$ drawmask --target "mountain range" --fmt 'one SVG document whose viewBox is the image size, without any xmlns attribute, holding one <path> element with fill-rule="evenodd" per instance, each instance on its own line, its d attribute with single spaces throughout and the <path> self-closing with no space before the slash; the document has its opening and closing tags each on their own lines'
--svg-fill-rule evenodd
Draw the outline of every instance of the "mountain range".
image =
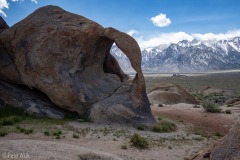
<svg viewBox="0 0 240 160">
<path fill-rule="evenodd" d="M 183 40 L 177 43 L 167 44 L 162 44 L 158 46 L 150 48 L 145 48 L 141 50 L 142 56 L 142 69 L 145 73 L 149 72 L 154 73 L 174 73 L 197 72 L 201 72 L 223 70 L 236 69 L 240 69 L 240 37 L 237 37 L 229 39 L 214 41 L 202 41 L 195 39 L 191 41 Z M 125 72 L 132 72 L 133 70 L 128 59 L 122 51 L 115 45 L 113 45 L 110 52 L 118 61 L 120 65 Z"/>
</svg>

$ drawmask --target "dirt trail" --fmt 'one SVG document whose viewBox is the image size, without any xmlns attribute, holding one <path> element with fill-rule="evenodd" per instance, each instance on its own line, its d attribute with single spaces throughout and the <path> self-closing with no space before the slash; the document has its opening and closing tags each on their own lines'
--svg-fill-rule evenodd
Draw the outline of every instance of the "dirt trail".
<svg viewBox="0 0 240 160">
<path fill-rule="evenodd" d="M 15 159 L 24 159 L 24 155 L 26 159 L 28 159 L 27 157 L 34 160 L 72 160 L 86 159 L 97 160 L 123 160 L 123 159 L 109 153 L 91 149 L 86 148 L 76 145 L 72 144 L 53 141 L 38 140 L 26 139 L 22 139 L 18 140 L 1 140 L 0 143 L 1 148 L 0 151 L 2 153 L 1 158 L 4 159 L 8 159 L 12 157 L 10 156 L 15 156 L 19 157 Z"/>
</svg>

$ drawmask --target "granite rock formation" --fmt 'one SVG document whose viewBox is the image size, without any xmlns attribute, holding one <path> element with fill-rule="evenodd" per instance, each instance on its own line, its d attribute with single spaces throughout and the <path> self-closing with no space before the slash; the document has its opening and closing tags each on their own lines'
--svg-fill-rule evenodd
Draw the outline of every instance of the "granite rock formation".
<svg viewBox="0 0 240 160">
<path fill-rule="evenodd" d="M 213 148 L 211 152 L 210 159 L 213 160 L 218 160 L 222 159 L 227 160 L 239 160 L 240 158 L 240 121 L 237 121 L 231 129 L 230 132 L 217 143 L 216 144 Z M 239 120 L 239 117 L 237 117 L 236 120 Z"/>
<path fill-rule="evenodd" d="M 66 11 L 56 6 L 45 6 L 37 10 L 21 21 L 9 28 L 1 22 L 0 24 L 3 29 L 0 34 L 0 80 L 27 86 L 31 89 L 36 89 L 47 95 L 51 101 L 59 107 L 82 115 L 94 122 L 103 123 L 115 122 L 120 123 L 154 123 L 145 88 L 145 82 L 141 68 L 141 54 L 140 49 L 136 41 L 130 36 L 113 28 L 105 28 L 98 24 L 86 18 Z M 114 57 L 110 55 L 110 48 L 114 42 L 127 56 L 136 72 L 135 78 L 131 81 L 122 71 Z"/>
</svg>

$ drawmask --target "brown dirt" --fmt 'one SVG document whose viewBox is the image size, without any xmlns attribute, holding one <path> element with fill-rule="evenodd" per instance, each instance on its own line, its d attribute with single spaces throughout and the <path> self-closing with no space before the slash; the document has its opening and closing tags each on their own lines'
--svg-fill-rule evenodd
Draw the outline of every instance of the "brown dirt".
<svg viewBox="0 0 240 160">
<path fill-rule="evenodd" d="M 199 134 L 205 136 L 213 136 L 218 132 L 223 135 L 224 135 L 228 132 L 230 128 L 233 123 L 233 116 L 231 115 L 227 115 L 223 113 L 210 113 L 204 112 L 202 108 L 193 108 L 193 105 L 181 104 L 180 104 L 170 107 L 152 107 L 152 109 L 154 116 L 160 116 L 164 117 L 180 122 L 187 124 L 190 124 L 188 128 L 192 133 Z M 185 105 L 185 109 L 183 106 L 181 105 Z"/>
</svg>

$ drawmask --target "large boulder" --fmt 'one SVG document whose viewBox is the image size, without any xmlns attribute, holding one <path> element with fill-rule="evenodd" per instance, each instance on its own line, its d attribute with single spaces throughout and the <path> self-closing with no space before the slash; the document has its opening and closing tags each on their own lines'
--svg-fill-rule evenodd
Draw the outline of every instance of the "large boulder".
<svg viewBox="0 0 240 160">
<path fill-rule="evenodd" d="M 193 104 L 197 104 L 199 103 L 194 96 L 193 96 L 183 89 L 181 86 L 169 83 L 159 83 L 157 87 L 150 91 L 148 94 L 149 101 L 153 104 L 171 104 L 184 103 Z"/>
<path fill-rule="evenodd" d="M 140 49 L 136 41 L 130 36 L 113 28 L 105 28 L 98 24 L 86 18 L 66 11 L 56 6 L 47 6 L 40 8 L 24 19 L 10 28 L 5 28 L 0 34 L 0 57 L 3 57 L 0 63 L 0 80 L 6 81 L 27 86 L 32 89 L 34 88 L 46 94 L 54 104 L 62 108 L 85 116 L 90 120 L 94 122 L 101 122 L 106 123 L 110 122 L 149 123 L 154 123 L 149 104 L 146 94 L 145 83 L 141 68 L 141 54 Z M 129 59 L 133 68 L 136 72 L 135 78 L 130 82 L 127 75 L 125 75 L 112 55 L 110 55 L 110 48 L 114 42 L 126 55 Z"/>
</svg>

